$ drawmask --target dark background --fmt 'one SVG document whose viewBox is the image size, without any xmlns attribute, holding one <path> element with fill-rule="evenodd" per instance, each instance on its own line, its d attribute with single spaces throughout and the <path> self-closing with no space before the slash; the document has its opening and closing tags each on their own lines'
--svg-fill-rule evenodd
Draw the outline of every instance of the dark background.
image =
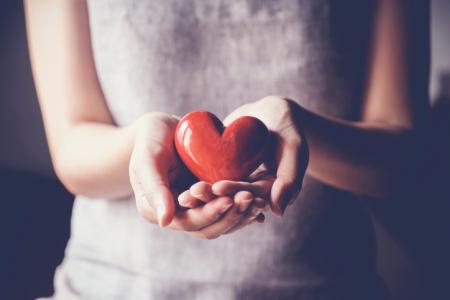
<svg viewBox="0 0 450 300">
<path fill-rule="evenodd" d="M 0 299 L 32 299 L 38 296 L 52 295 L 52 274 L 62 258 L 70 227 L 70 216 L 73 198 L 56 179 L 52 169 L 33 83 L 27 50 L 22 3 L 17 0 L 0 0 L 0 204 Z M 446 242 L 450 234 L 450 223 L 447 216 L 447 203 L 450 199 L 450 135 L 450 0 L 432 0 L 432 58 L 430 88 L 430 98 L 433 105 L 433 132 L 430 136 L 430 164 L 435 167 L 424 169 L 424 193 L 409 197 L 396 206 L 374 209 L 374 220 L 378 245 L 378 265 L 379 271 L 395 299 L 450 299 L 447 283 L 450 252 Z"/>
<path fill-rule="evenodd" d="M 52 169 L 41 118 L 33 84 L 27 49 L 22 2 L 18 0 L 0 0 L 0 238 L 0 300 L 25 300 L 52 294 L 52 279 L 54 270 L 61 260 L 69 234 L 71 209 L 73 198 L 56 179 Z"/>
</svg>

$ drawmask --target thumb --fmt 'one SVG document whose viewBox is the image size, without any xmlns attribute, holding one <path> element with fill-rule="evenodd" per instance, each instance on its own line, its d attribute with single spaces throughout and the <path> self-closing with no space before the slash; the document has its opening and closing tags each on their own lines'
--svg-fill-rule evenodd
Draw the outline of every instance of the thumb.
<svg viewBox="0 0 450 300">
<path fill-rule="evenodd" d="M 274 182 L 271 192 L 271 207 L 274 213 L 280 216 L 283 214 L 285 209 L 292 197 L 300 191 L 308 160 L 308 150 L 305 142 L 289 142 L 283 141 L 279 150 L 279 156 L 277 160 L 277 168 L 276 179 Z"/>
<path fill-rule="evenodd" d="M 146 189 L 150 206 L 154 208 L 159 225 L 162 227 L 169 225 L 173 219 L 175 212 L 175 203 L 173 194 L 169 186 L 169 181 L 168 177 L 169 169 L 161 157 L 158 159 L 151 159 L 147 166 L 143 172 L 142 183 L 147 186 Z"/>
<path fill-rule="evenodd" d="M 165 185 L 158 185 L 157 187 L 153 188 L 152 205 L 155 209 L 156 215 L 158 222 L 161 227 L 168 226 L 172 221 L 174 216 L 175 210 L 174 200 L 173 195 L 169 188 Z"/>
</svg>

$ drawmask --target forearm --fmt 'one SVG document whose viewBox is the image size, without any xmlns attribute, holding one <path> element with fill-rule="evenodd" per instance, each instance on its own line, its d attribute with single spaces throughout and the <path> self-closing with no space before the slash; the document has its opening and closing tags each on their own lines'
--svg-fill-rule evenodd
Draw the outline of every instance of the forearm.
<svg viewBox="0 0 450 300">
<path fill-rule="evenodd" d="M 307 173 L 311 176 L 336 187 L 353 192 L 373 196 L 382 197 L 394 193 L 409 183 L 413 174 L 412 170 L 418 167 L 422 154 L 423 146 L 418 130 L 411 128 L 406 128 L 385 124 L 370 124 L 362 122 L 353 122 L 322 117 L 308 111 L 300 106 L 296 106 L 297 119 L 309 145 L 310 158 Z"/>
<path fill-rule="evenodd" d="M 99 123 L 80 123 L 71 127 L 67 132 L 64 137 L 55 147 L 52 154 L 55 170 L 59 178 L 72 193 L 95 197 L 115 198 L 131 194 L 132 190 L 129 182 L 128 171 L 129 160 L 134 144 L 134 140 L 139 122 L 135 122 L 130 126 L 119 128 L 112 125 Z"/>
</svg>

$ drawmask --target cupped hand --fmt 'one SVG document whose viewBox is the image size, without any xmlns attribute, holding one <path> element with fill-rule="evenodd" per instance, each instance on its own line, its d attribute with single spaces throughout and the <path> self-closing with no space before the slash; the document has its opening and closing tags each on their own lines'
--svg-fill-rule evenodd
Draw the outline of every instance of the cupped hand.
<svg viewBox="0 0 450 300">
<path fill-rule="evenodd" d="M 234 111 L 224 120 L 224 124 L 228 125 L 236 119 L 242 116 L 252 116 L 258 118 L 266 125 L 270 132 L 273 140 L 270 144 L 267 153 L 265 163 L 246 180 L 241 182 L 224 181 L 215 183 L 212 188 L 216 195 L 224 195 L 231 190 L 236 192 L 240 190 L 244 190 L 249 191 L 260 197 L 266 197 L 270 203 L 272 210 L 275 214 L 281 216 L 284 212 L 286 206 L 294 200 L 300 191 L 308 162 L 309 156 L 307 143 L 301 131 L 300 125 L 301 121 L 298 117 L 297 112 L 298 105 L 294 101 L 277 96 L 269 96 L 258 101 L 241 106 Z"/>
<path fill-rule="evenodd" d="M 200 236 L 209 238 L 231 233 L 243 228 L 248 225 L 254 222 L 263 223 L 265 218 L 263 213 L 266 209 L 266 201 L 259 197 L 255 197 L 251 192 L 242 190 L 240 191 L 225 190 L 221 196 L 215 194 L 210 183 L 200 181 L 191 186 L 190 189 L 182 193 L 178 197 L 178 202 L 180 206 L 190 209 L 196 209 L 199 207 L 206 206 L 218 197 L 228 197 L 233 199 L 234 205 L 223 217 L 213 225 L 204 228 L 199 232 Z"/>
<path fill-rule="evenodd" d="M 151 223 L 158 223 L 162 226 L 167 226 L 172 229 L 185 231 L 194 236 L 211 239 L 238 229 L 244 226 L 244 223 L 263 219 L 260 215 L 265 205 L 264 201 L 254 199 L 251 193 L 243 192 L 218 196 L 211 194 L 206 198 L 202 205 L 186 209 L 178 205 L 175 199 L 178 193 L 177 182 L 190 176 L 176 154 L 173 141 L 175 129 L 179 118 L 163 113 L 149 113 L 141 118 L 135 123 L 137 127 L 135 142 L 130 161 L 129 169 L 130 181 L 135 195 L 137 210 Z"/>
</svg>

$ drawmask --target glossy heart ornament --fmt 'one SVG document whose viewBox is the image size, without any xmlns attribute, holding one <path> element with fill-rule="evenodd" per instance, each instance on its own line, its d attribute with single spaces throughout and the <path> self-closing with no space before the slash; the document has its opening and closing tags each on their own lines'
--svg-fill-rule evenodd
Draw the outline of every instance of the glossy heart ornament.
<svg viewBox="0 0 450 300">
<path fill-rule="evenodd" d="M 199 179 L 211 183 L 221 180 L 240 180 L 251 174 L 262 162 L 265 147 L 268 140 L 268 130 L 264 124 L 256 118 L 247 116 L 241 117 L 232 122 L 228 127 L 224 127 L 221 121 L 213 114 L 206 111 L 195 111 L 188 114 L 181 119 L 178 124 L 175 133 L 175 145 L 178 153 L 184 163 L 191 172 Z"/>
</svg>

